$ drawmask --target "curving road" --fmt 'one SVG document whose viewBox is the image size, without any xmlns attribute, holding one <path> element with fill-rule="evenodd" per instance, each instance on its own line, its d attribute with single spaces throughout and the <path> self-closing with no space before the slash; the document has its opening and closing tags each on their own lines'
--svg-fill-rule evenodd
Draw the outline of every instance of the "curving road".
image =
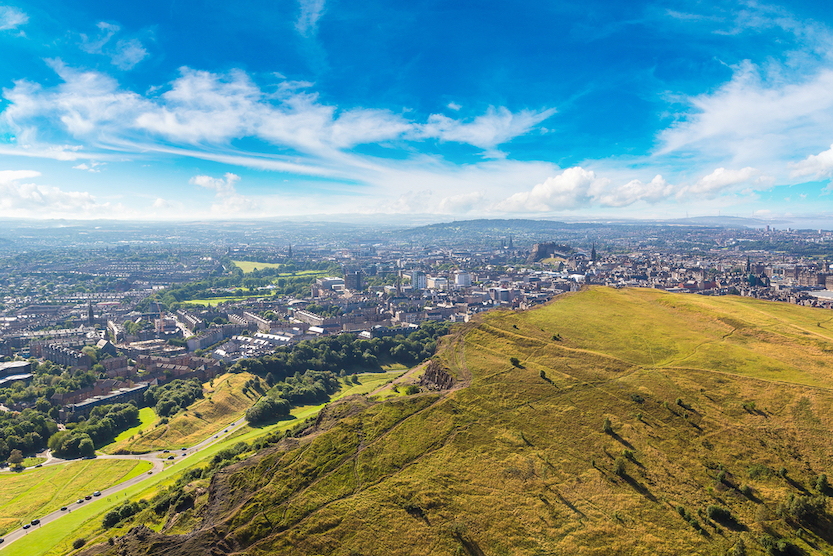
<svg viewBox="0 0 833 556">
<path fill-rule="evenodd" d="M 74 509 L 96 503 L 100 500 L 105 499 L 127 488 L 146 480 L 151 476 L 163 470 L 164 464 L 171 455 L 177 456 L 171 461 L 174 464 L 214 443 L 218 442 L 246 424 L 245 418 L 240 418 L 232 423 L 221 432 L 210 436 L 205 440 L 193 446 L 180 450 L 160 451 L 147 454 L 127 455 L 100 455 L 95 459 L 114 459 L 143 460 L 151 462 L 153 466 L 152 470 L 101 491 L 101 495 L 90 500 L 79 503 L 75 501 L 68 501 L 66 511 L 58 510 L 39 518 L 41 523 L 27 530 L 19 528 L 7 534 L 0 545 L 0 550 L 20 539 L 25 537 L 28 532 L 48 524 L 70 513 Z M 65 460 L 53 457 L 48 451 L 45 455 L 48 459 L 41 466 L 61 465 L 80 460 Z"/>
</svg>

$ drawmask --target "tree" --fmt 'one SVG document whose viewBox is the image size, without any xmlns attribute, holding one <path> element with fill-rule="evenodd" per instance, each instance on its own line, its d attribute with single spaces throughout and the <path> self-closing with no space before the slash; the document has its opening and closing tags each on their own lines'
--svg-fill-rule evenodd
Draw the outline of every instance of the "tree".
<svg viewBox="0 0 833 556">
<path fill-rule="evenodd" d="M 10 454 L 8 460 L 12 466 L 17 467 L 23 462 L 24 458 L 22 452 L 18 449 L 13 449 Z"/>
<path fill-rule="evenodd" d="M 512 357 L 510 358 L 510 362 L 514 367 L 518 367 L 519 368 L 521 366 L 520 361 L 517 357 Z"/>
</svg>

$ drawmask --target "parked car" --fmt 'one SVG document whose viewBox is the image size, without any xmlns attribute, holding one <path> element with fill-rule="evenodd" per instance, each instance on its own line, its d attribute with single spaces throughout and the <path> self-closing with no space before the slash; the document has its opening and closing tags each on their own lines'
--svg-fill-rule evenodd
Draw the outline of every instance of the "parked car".
<svg viewBox="0 0 833 556">
<path fill-rule="evenodd" d="M 28 523 L 23 525 L 23 529 L 28 529 L 32 526 Z"/>
<path fill-rule="evenodd" d="M 92 498 L 92 496 L 91 495 L 87 495 L 83 498 L 85 498 L 85 500 L 91 500 Z"/>
<path fill-rule="evenodd" d="M 99 491 L 95 491 L 93 494 L 93 496 L 97 496 L 95 497 L 101 496 L 101 492 Z"/>
<path fill-rule="evenodd" d="M 39 463 L 35 465 L 35 468 L 40 468 L 44 465 L 41 463 Z"/>
<path fill-rule="evenodd" d="M 67 511 L 67 506 L 63 506 L 59 509 L 62 511 Z"/>
<path fill-rule="evenodd" d="M 84 501 L 84 499 L 82 498 L 80 498 L 77 500 L 77 504 L 82 504 Z"/>
<path fill-rule="evenodd" d="M 170 455 L 167 459 L 169 460 L 173 460 L 174 459 L 174 455 Z"/>
<path fill-rule="evenodd" d="M 4 538 L 1 538 L 0 536 L 0 543 L 1 545 L 4 541 Z"/>
<path fill-rule="evenodd" d="M 35 519 L 31 521 L 31 525 L 34 526 L 39 524 L 40 522 L 40 520 L 39 519 Z"/>
</svg>

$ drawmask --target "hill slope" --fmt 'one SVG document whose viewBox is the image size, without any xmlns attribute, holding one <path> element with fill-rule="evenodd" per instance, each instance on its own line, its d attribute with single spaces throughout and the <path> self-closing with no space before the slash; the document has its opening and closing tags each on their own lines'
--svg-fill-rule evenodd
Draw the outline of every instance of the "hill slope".
<svg viewBox="0 0 833 556">
<path fill-rule="evenodd" d="M 285 442 L 214 474 L 209 489 L 195 488 L 196 505 L 179 515 L 169 514 L 165 520 L 199 524 L 189 534 L 167 535 L 137 527 L 111 545 L 90 549 L 91 553 L 134 554 L 533 554 L 705 554 L 822 553 L 831 549 L 833 528 L 816 487 L 820 473 L 830 473 L 833 394 L 833 316 L 830 312 L 732 297 L 713 298 L 640 290 L 592 288 L 525 313 L 493 312 L 445 339 L 437 358 L 456 378 L 455 389 L 442 395 L 429 393 L 378 403 L 352 398 L 330 406 L 315 430 L 299 441 Z"/>
</svg>

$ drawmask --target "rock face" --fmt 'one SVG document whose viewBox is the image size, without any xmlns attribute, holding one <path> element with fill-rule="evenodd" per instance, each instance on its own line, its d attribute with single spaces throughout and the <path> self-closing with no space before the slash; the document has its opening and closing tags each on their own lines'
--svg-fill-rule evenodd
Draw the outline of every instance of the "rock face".
<svg viewBox="0 0 833 556">
<path fill-rule="evenodd" d="M 420 381 L 420 386 L 434 390 L 444 390 L 449 389 L 453 386 L 454 380 L 452 376 L 440 365 L 432 359 L 428 364 L 424 373 Z"/>
<path fill-rule="evenodd" d="M 569 246 L 559 245 L 555 243 L 536 243 L 533 247 L 532 251 L 528 259 L 528 263 L 533 263 L 555 255 L 565 256 L 572 252 L 572 250 Z"/>
</svg>

